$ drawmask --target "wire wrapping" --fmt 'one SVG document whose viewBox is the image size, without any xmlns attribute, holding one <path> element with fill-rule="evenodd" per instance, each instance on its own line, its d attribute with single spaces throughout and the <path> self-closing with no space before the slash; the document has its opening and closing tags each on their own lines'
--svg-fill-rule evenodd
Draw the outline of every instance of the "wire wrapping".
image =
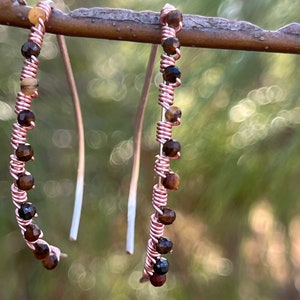
<svg viewBox="0 0 300 300">
<path fill-rule="evenodd" d="M 160 255 L 156 249 L 156 247 L 159 238 L 163 236 L 165 225 L 160 222 L 157 217 L 158 214 L 163 214 L 162 208 L 166 207 L 168 198 L 167 189 L 162 184 L 162 179 L 165 178 L 170 169 L 170 160 L 179 158 L 179 153 L 174 157 L 168 157 L 164 155 L 162 149 L 164 143 L 172 138 L 172 127 L 180 124 L 180 121 L 172 123 L 165 120 L 165 112 L 173 105 L 174 99 L 174 88 L 180 86 L 181 82 L 178 77 L 174 83 L 167 82 L 164 80 L 159 86 L 159 92 L 158 103 L 162 108 L 162 119 L 157 123 L 156 134 L 156 139 L 160 146 L 160 153 L 156 157 L 154 169 L 155 173 L 159 176 L 158 183 L 153 186 L 152 203 L 155 213 L 150 216 L 150 239 L 148 240 L 144 268 L 142 277 L 140 281 L 143 282 L 149 279 L 154 274 L 153 266 Z M 162 25 L 161 45 L 166 39 L 176 37 L 176 33 L 182 29 L 182 21 L 177 28 L 173 28 L 166 23 L 166 18 L 169 12 L 176 9 L 171 5 L 167 4 L 161 11 L 160 21 Z M 163 75 L 167 67 L 174 66 L 176 62 L 181 56 L 180 49 L 177 47 L 176 52 L 173 56 L 166 53 L 161 54 L 160 71 Z"/>
<path fill-rule="evenodd" d="M 51 254 L 55 254 L 58 260 L 60 259 L 61 253 L 60 249 L 54 246 L 50 245 L 42 239 L 43 235 L 41 230 L 38 239 L 32 242 L 25 239 L 26 226 L 32 224 L 33 219 L 26 220 L 21 218 L 18 211 L 23 203 L 28 202 L 27 191 L 19 189 L 16 183 L 11 184 L 11 191 L 12 201 L 16 208 L 15 212 L 17 223 L 21 231 L 23 237 L 26 242 L 27 246 L 33 250 L 35 250 L 35 243 L 42 243 L 48 245 Z M 47 1 L 42 1 L 36 6 L 43 10 L 44 14 L 44 18 L 39 17 L 36 25 L 32 26 L 28 41 L 36 44 L 41 48 L 45 32 L 45 26 L 44 22 L 48 20 L 51 12 L 51 7 Z M 12 127 L 11 144 L 12 148 L 16 150 L 20 144 L 25 144 L 27 139 L 27 132 L 35 127 L 33 120 L 30 126 L 22 126 L 17 122 L 14 123 Z M 35 56 L 31 55 L 31 57 L 24 60 L 24 64 L 21 71 L 20 80 L 29 77 L 36 79 L 39 61 Z M 17 115 L 22 111 L 26 110 L 30 110 L 32 99 L 37 97 L 39 93 L 35 92 L 30 96 L 26 95 L 22 92 L 18 92 L 16 100 L 15 111 Z M 18 160 L 17 155 L 14 153 L 10 155 L 10 175 L 16 180 L 18 179 L 20 174 L 27 174 L 25 167 L 25 162 Z M 34 217 L 38 216 L 36 213 Z"/>
</svg>

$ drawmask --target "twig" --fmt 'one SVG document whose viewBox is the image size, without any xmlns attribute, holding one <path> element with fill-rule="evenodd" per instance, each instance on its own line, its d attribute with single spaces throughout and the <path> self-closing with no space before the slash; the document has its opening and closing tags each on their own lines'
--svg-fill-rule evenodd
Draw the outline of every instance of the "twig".
<svg viewBox="0 0 300 300">
<path fill-rule="evenodd" d="M 82 116 L 81 111 L 79 98 L 74 77 L 69 57 L 65 40 L 64 36 L 60 35 L 57 35 L 57 39 L 65 67 L 74 107 L 75 111 L 76 120 L 78 135 L 78 165 L 77 180 L 75 196 L 75 203 L 74 208 L 71 228 L 70 233 L 70 240 L 77 240 L 78 231 L 80 220 L 82 204 L 83 197 L 84 183 L 84 166 L 85 162 L 84 139 L 84 132 Z"/>
<path fill-rule="evenodd" d="M 295 23 L 289 24 L 284 27 L 274 31 L 266 30 L 248 22 L 242 21 L 234 21 L 216 17 L 205 17 L 197 15 L 184 15 L 184 26 L 182 31 L 178 35 L 182 46 L 226 49 L 286 53 L 300 53 L 300 23 Z M 103 8 L 80 8 L 66 14 L 57 9 L 54 9 L 46 28 L 47 32 L 61 35 L 119 40 L 156 44 L 160 44 L 160 36 L 159 13 L 149 11 L 137 12 L 131 10 Z M 27 6 L 15 6 L 7 5 L 12 1 L 4 0 L 0 0 L 0 24 L 26 28 L 30 28 L 30 24 L 26 17 L 30 8 Z"/>
</svg>

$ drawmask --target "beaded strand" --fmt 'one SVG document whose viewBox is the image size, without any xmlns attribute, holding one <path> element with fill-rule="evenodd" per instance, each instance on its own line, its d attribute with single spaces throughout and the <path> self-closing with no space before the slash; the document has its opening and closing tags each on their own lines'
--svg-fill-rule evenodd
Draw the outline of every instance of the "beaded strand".
<svg viewBox="0 0 300 300">
<path fill-rule="evenodd" d="M 34 151 L 30 144 L 27 143 L 27 132 L 35 128 L 35 118 L 34 113 L 30 110 L 32 99 L 38 97 L 38 82 L 36 78 L 39 60 L 37 58 L 40 52 L 45 32 L 45 25 L 51 13 L 51 7 L 48 1 L 40 1 L 37 6 L 31 9 L 28 14 L 28 18 L 32 25 L 28 41 L 23 44 L 21 51 L 25 59 L 20 78 L 20 87 L 21 91 L 17 93 L 17 98 L 15 108 L 15 112 L 17 115 L 17 121 L 13 125 L 12 130 L 11 145 L 14 150 L 10 157 L 10 173 L 15 181 L 11 186 L 11 190 L 12 200 L 16 208 L 15 211 L 17 222 L 27 246 L 32 249 L 36 259 L 41 260 L 44 267 L 50 270 L 55 268 L 62 256 L 60 249 L 47 243 L 43 238 L 43 233 L 37 225 L 33 222 L 33 218 L 37 216 L 36 209 L 32 203 L 28 202 L 27 191 L 34 188 L 34 178 L 25 168 L 25 163 L 33 160 Z"/>
<path fill-rule="evenodd" d="M 176 212 L 167 206 L 168 190 L 177 190 L 180 182 L 179 175 L 170 170 L 170 161 L 179 158 L 181 148 L 180 143 L 172 138 L 172 127 L 180 125 L 181 111 L 178 107 L 173 105 L 174 101 L 174 89 L 182 84 L 180 78 L 181 74 L 179 70 L 175 65 L 176 61 L 181 57 L 179 40 L 176 37 L 176 33 L 182 29 L 182 13 L 172 5 L 166 4 L 161 11 L 160 22 L 162 26 L 161 43 L 164 52 L 161 56 L 160 67 L 160 72 L 162 73 L 163 81 L 159 86 L 159 96 L 158 103 L 162 108 L 162 112 L 161 121 L 157 122 L 156 139 L 160 146 L 160 152 L 156 157 L 154 170 L 158 176 L 158 183 L 153 186 L 152 204 L 155 211 L 150 218 L 150 239 L 148 240 L 145 263 L 141 282 L 149 280 L 153 286 L 162 286 L 166 280 L 166 274 L 169 268 L 168 260 L 160 255 L 172 252 L 173 243 L 168 237 L 164 237 L 164 227 L 173 223 L 176 217 Z"/>
</svg>

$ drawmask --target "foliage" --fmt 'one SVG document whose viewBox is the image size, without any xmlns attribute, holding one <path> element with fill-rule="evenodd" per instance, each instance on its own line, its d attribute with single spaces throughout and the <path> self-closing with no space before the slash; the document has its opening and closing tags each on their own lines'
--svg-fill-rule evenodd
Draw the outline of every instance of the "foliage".
<svg viewBox="0 0 300 300">
<path fill-rule="evenodd" d="M 0 295 L 1 299 L 195 299 L 298 299 L 300 254 L 299 249 L 300 212 L 298 195 L 299 167 L 299 129 L 300 115 L 298 82 L 300 62 L 296 55 L 256 53 L 207 49 L 182 49 L 183 55 L 178 64 L 181 68 L 183 85 L 176 91 L 176 102 L 183 110 L 183 124 L 174 130 L 174 136 L 182 143 L 182 158 L 171 166 L 180 173 L 182 183 L 179 191 L 170 193 L 169 202 L 178 214 L 176 222 L 166 230 L 175 245 L 167 284 L 162 289 L 139 283 L 148 236 L 148 218 L 151 212 L 151 194 L 154 181 L 153 164 L 158 145 L 154 142 L 155 124 L 159 116 L 157 101 L 157 86 L 161 77 L 158 70 L 151 91 L 145 119 L 137 218 L 136 250 L 134 256 L 125 256 L 126 209 L 131 167 L 133 126 L 150 46 L 126 42 L 72 38 L 67 38 L 68 45 L 81 99 L 86 135 L 86 177 L 84 206 L 78 242 L 71 242 L 67 239 L 72 210 L 77 157 L 75 122 L 68 88 L 63 67 L 54 35 L 46 35 L 45 44 L 42 50 L 38 76 L 40 80 L 39 96 L 32 105 L 37 118 L 37 128 L 28 135 L 35 150 L 35 161 L 27 164 L 36 181 L 36 189 L 28 193 L 31 202 L 37 205 L 39 216 L 38 221 L 47 239 L 60 247 L 69 255 L 54 271 L 48 272 L 35 260 L 23 241 L 16 225 L 9 189 L 12 181 L 7 169 L 11 149 L 9 144 L 11 125 L 15 118 L 13 110 L 22 60 L 19 49 L 28 36 L 27 30 L 0 26 L 1 59 L 0 86 L 0 138 L 2 142 L 0 182 L 0 240 L 2 245 Z M 250 21 L 267 29 L 273 29 L 298 20 L 296 1 L 265 0 L 183 1 L 171 2 L 185 13 L 201 14 Z M 161 10 L 161 1 L 116 0 L 112 1 L 89 1 L 72 0 L 58 3 L 63 10 L 101 5 L 139 10 Z M 33 6 L 36 1 L 27 1 Z"/>
</svg>

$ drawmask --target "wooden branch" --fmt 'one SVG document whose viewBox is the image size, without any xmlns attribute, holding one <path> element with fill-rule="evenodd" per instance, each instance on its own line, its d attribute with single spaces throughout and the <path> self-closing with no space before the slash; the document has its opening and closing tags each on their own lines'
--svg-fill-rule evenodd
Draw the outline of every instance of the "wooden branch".
<svg viewBox="0 0 300 300">
<path fill-rule="evenodd" d="M 273 52 L 284 53 L 300 53 L 300 23 L 293 23 L 274 31 L 265 30 L 253 24 L 243 21 L 234 21 L 216 17 L 206 17 L 195 15 L 184 15 L 184 24 L 183 29 L 178 35 L 182 46 L 239 50 Z M 121 9 L 101 8 L 80 8 L 68 13 L 64 13 L 58 9 L 54 9 L 46 28 L 47 32 L 60 35 L 130 41 L 145 43 L 160 43 L 160 34 L 159 13 L 148 11 L 137 12 L 130 10 Z M 30 7 L 21 5 L 12 4 L 12 0 L 0 0 L 0 24 L 24 28 L 30 28 L 31 25 L 27 19 L 27 15 Z"/>
</svg>

